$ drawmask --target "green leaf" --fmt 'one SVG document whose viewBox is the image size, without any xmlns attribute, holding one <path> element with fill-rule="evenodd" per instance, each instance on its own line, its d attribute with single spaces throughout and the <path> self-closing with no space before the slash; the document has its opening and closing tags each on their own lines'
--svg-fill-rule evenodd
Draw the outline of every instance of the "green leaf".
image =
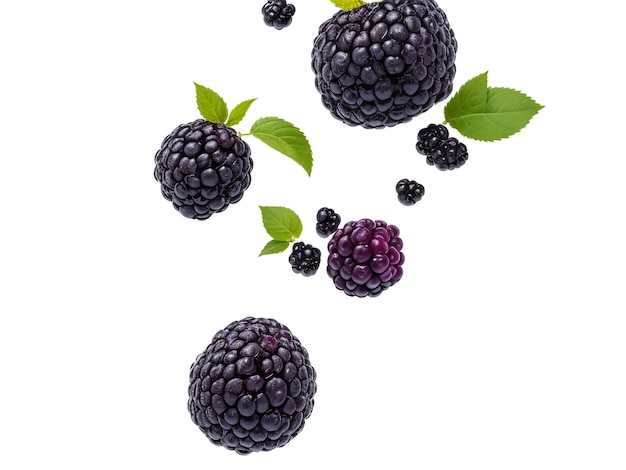
<svg viewBox="0 0 626 470">
<path fill-rule="evenodd" d="M 204 86 L 194 83 L 196 90 L 196 100 L 198 109 L 203 118 L 214 123 L 224 124 L 228 117 L 228 109 L 226 104 L 222 97 L 214 91 Z"/>
<path fill-rule="evenodd" d="M 292 242 L 300 236 L 302 231 L 302 222 L 298 215 L 292 210 L 286 207 L 274 206 L 259 206 L 261 210 L 263 224 L 268 234 L 275 240 L 279 241 Z"/>
<path fill-rule="evenodd" d="M 272 148 L 287 156 L 303 167 L 310 177 L 313 163 L 312 151 L 309 143 L 303 132 L 292 124 L 282 119 L 275 117 L 261 118 L 254 122 L 249 133 Z"/>
<path fill-rule="evenodd" d="M 444 115 L 447 122 L 451 122 L 458 117 L 483 111 L 487 101 L 487 78 L 488 72 L 484 72 L 469 80 L 460 87 L 453 97 L 449 100 L 444 109 Z"/>
<path fill-rule="evenodd" d="M 484 141 L 494 141 L 507 138 L 523 129 L 537 112 L 544 107 L 527 95 L 515 89 L 498 87 L 486 87 L 486 73 L 478 76 L 464 84 L 446 106 L 444 110 L 446 123 L 468 138 Z"/>
<path fill-rule="evenodd" d="M 227 126 L 233 126 L 240 123 L 245 116 L 250 106 L 257 98 L 253 98 L 242 102 L 235 106 L 230 113 L 230 114 L 226 123 Z"/>
<path fill-rule="evenodd" d="M 284 251 L 290 246 L 290 242 L 286 241 L 278 240 L 273 239 L 268 242 L 258 256 L 260 256 L 279 253 Z"/>
<path fill-rule="evenodd" d="M 331 2 L 340 8 L 347 11 L 350 10 L 360 7 L 368 3 L 362 0 L 331 0 Z"/>
</svg>

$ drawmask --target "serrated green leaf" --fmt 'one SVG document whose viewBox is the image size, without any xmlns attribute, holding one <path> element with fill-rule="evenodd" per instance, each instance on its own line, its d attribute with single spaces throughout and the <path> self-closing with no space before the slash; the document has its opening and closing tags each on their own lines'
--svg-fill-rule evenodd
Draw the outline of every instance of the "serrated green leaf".
<svg viewBox="0 0 626 470">
<path fill-rule="evenodd" d="M 523 129 L 534 115 L 543 107 L 527 95 L 513 88 L 487 87 L 487 72 L 468 80 L 459 90 L 447 104 L 444 109 L 445 122 L 465 136 L 472 139 L 484 141 L 494 141 L 507 138 Z"/>
<path fill-rule="evenodd" d="M 340 8 L 347 11 L 364 5 L 368 2 L 366 2 L 362 0 L 331 0 L 331 2 Z"/>
<path fill-rule="evenodd" d="M 483 111 L 487 101 L 488 79 L 488 72 L 485 72 L 470 79 L 462 85 L 452 98 L 447 103 L 444 109 L 445 120 L 450 123 L 459 117 Z"/>
<path fill-rule="evenodd" d="M 289 241 L 275 240 L 273 239 L 268 242 L 260 253 L 259 256 L 279 253 L 285 251 L 289 247 L 290 243 Z"/>
<path fill-rule="evenodd" d="M 280 118 L 274 117 L 261 118 L 254 122 L 249 133 L 272 148 L 287 156 L 303 167 L 306 172 L 310 176 L 312 170 L 313 160 L 311 147 L 306 137 L 302 131 L 292 124 Z"/>
<path fill-rule="evenodd" d="M 263 224 L 267 232 L 274 240 L 281 241 L 292 242 L 300 236 L 302 231 L 302 223 L 300 217 L 292 210 L 288 208 L 279 206 L 259 206 L 261 210 Z"/>
<path fill-rule="evenodd" d="M 224 124 L 228 117 L 228 109 L 226 104 L 222 97 L 214 91 L 209 88 L 198 84 L 194 82 L 196 90 L 196 100 L 198 109 L 203 118 L 214 123 Z"/>
<path fill-rule="evenodd" d="M 235 106 L 230 113 L 226 122 L 226 126 L 233 126 L 240 123 L 245 116 L 248 110 L 251 105 L 257 98 L 253 98 L 242 102 Z"/>
</svg>

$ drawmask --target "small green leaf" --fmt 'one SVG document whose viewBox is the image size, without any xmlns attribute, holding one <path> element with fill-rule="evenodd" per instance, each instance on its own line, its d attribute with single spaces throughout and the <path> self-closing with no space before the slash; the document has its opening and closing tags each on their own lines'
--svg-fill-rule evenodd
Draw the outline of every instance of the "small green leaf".
<svg viewBox="0 0 626 470">
<path fill-rule="evenodd" d="M 298 215 L 292 210 L 286 207 L 274 206 L 259 206 L 261 210 L 263 224 L 268 234 L 275 240 L 279 241 L 292 242 L 300 236 L 302 231 L 302 222 Z"/>
<path fill-rule="evenodd" d="M 463 85 L 446 106 L 444 110 L 446 123 L 468 138 L 484 141 L 494 141 L 507 138 L 523 129 L 537 112 L 544 107 L 527 95 L 515 89 L 498 87 L 486 87 L 486 73 L 473 78 Z"/>
<path fill-rule="evenodd" d="M 224 124 L 228 117 L 228 109 L 226 104 L 222 97 L 214 91 L 204 86 L 194 83 L 196 90 L 196 100 L 198 109 L 203 118 L 214 123 Z"/>
<path fill-rule="evenodd" d="M 483 111 L 487 101 L 487 78 L 488 72 L 484 72 L 471 79 L 464 83 L 446 105 L 444 109 L 444 115 L 447 122 L 451 122 L 458 117 Z"/>
<path fill-rule="evenodd" d="M 240 123 L 245 116 L 248 110 L 251 105 L 257 98 L 253 98 L 242 102 L 235 106 L 230 113 L 230 114 L 226 123 L 227 126 L 233 126 Z"/>
<path fill-rule="evenodd" d="M 360 7 L 368 3 L 362 0 L 331 0 L 331 2 L 340 8 L 347 11 L 350 10 Z"/>
<path fill-rule="evenodd" d="M 284 251 L 290 246 L 290 242 L 286 241 L 278 240 L 273 239 L 268 242 L 258 256 L 260 256 L 279 253 Z"/>
<path fill-rule="evenodd" d="M 313 163 L 312 151 L 309 143 L 303 132 L 292 124 L 282 119 L 275 117 L 261 118 L 254 122 L 249 133 L 272 148 L 287 156 L 303 167 L 310 177 Z"/>
</svg>

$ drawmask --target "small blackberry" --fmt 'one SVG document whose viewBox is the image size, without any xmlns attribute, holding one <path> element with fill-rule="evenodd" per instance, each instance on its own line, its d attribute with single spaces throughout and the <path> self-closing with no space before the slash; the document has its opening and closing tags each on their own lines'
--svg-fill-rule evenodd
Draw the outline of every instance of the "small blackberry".
<svg viewBox="0 0 626 470">
<path fill-rule="evenodd" d="M 335 231 L 336 231 L 339 226 L 341 219 L 340 215 L 330 208 L 324 207 L 317 212 L 317 216 L 316 231 L 321 237 L 327 237 Z"/>
<path fill-rule="evenodd" d="M 409 206 L 414 204 L 422 198 L 425 193 L 424 186 L 418 183 L 414 180 L 405 179 L 401 179 L 396 185 L 396 189 L 398 200 L 403 204 Z"/>
<path fill-rule="evenodd" d="M 444 125 L 438 124 L 430 124 L 425 128 L 421 129 L 418 133 L 417 138 L 416 148 L 419 153 L 427 156 L 450 136 L 448 130 Z"/>
<path fill-rule="evenodd" d="M 164 198 L 172 202 L 175 209 L 185 217 L 202 220 L 207 219 L 215 213 L 224 211 L 229 205 L 240 201 L 250 184 L 253 165 L 250 148 L 246 142 L 240 138 L 235 130 L 222 124 L 212 123 L 201 118 L 193 122 L 182 124 L 172 131 L 163 141 L 161 147 L 155 155 L 154 177 L 161 185 L 161 192 Z"/>
<path fill-rule="evenodd" d="M 336 288 L 351 296 L 364 297 L 368 296 L 374 297 L 398 282 L 402 278 L 403 272 L 402 266 L 405 259 L 402 252 L 403 242 L 399 235 L 399 229 L 395 226 L 380 220 L 362 219 L 349 222 L 335 232 L 328 244 L 328 258 L 327 273 L 333 280 Z"/>
<path fill-rule="evenodd" d="M 295 6 L 286 2 L 286 0 L 269 0 L 262 8 L 262 12 L 265 24 L 279 30 L 290 25 L 292 22 L 293 17 L 295 13 Z"/>
<path fill-rule="evenodd" d="M 313 409 L 316 390 L 316 371 L 311 365 L 308 352 L 286 326 L 273 319 L 248 317 L 233 322 L 215 334 L 212 341 L 191 366 L 188 393 L 188 410 L 193 421 L 213 444 L 244 454 L 260 451 L 268 451 L 284 446 L 301 432 Z"/>
<path fill-rule="evenodd" d="M 307 277 L 315 274 L 320 265 L 321 257 L 321 251 L 310 244 L 306 244 L 303 242 L 295 242 L 292 247 L 292 252 L 289 257 L 289 261 L 292 267 L 292 269 L 295 273 L 299 273 Z"/>
<path fill-rule="evenodd" d="M 427 156 L 427 164 L 435 166 L 442 171 L 455 169 L 460 167 L 465 164 L 469 156 L 465 144 L 461 143 L 455 138 L 452 137 L 447 139 Z"/>
</svg>

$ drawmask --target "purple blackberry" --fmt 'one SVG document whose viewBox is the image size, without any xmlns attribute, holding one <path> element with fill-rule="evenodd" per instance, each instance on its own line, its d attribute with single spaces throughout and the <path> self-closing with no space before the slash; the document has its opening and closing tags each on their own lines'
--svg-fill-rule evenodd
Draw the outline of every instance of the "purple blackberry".
<svg viewBox="0 0 626 470">
<path fill-rule="evenodd" d="M 425 187 L 414 180 L 405 179 L 401 179 L 396 185 L 396 189 L 398 200 L 403 204 L 408 206 L 413 205 L 421 199 L 425 193 Z"/>
<path fill-rule="evenodd" d="M 323 104 L 333 116 L 348 125 L 369 128 L 383 128 L 407 122 L 449 96 L 453 88 L 457 42 L 446 15 L 434 0 L 384 0 L 369 3 L 349 11 L 340 11 L 321 25 L 313 46 L 311 66 L 315 74 L 315 86 L 320 93 Z"/>
<path fill-rule="evenodd" d="M 233 322 L 215 334 L 212 341 L 191 366 L 188 405 L 192 420 L 213 444 L 244 454 L 259 451 L 268 451 L 285 445 L 301 432 L 313 409 L 316 390 L 316 371 L 311 365 L 308 352 L 286 326 L 272 319 L 247 317 Z"/>
<path fill-rule="evenodd" d="M 455 169 L 460 167 L 465 164 L 469 156 L 465 144 L 461 143 L 455 138 L 452 137 L 445 140 L 427 156 L 427 164 L 435 166 L 442 171 Z"/>
<path fill-rule="evenodd" d="M 239 202 L 250 184 L 253 165 L 248 144 L 240 138 L 235 130 L 222 124 L 216 124 L 200 119 L 193 122 L 180 125 L 167 136 L 155 156 L 154 178 L 161 184 L 162 195 L 185 217 L 202 220 L 208 218 L 215 213 L 224 211 L 231 204 Z"/>
<path fill-rule="evenodd" d="M 425 128 L 421 129 L 418 133 L 417 138 L 416 149 L 420 154 L 428 156 L 435 149 L 450 136 L 446 126 L 439 124 L 430 124 Z"/>
<path fill-rule="evenodd" d="M 286 2 L 286 0 L 269 0 L 262 8 L 262 12 L 265 24 L 279 30 L 290 25 L 295 13 L 295 6 Z"/>
<path fill-rule="evenodd" d="M 317 213 L 316 233 L 322 237 L 327 237 L 335 231 L 336 231 L 339 226 L 341 219 L 340 215 L 330 208 L 322 207 Z"/>
<path fill-rule="evenodd" d="M 335 232 L 328 244 L 329 251 L 327 273 L 333 279 L 335 286 L 349 296 L 366 297 L 375 297 L 396 283 L 402 278 L 403 272 L 404 254 L 402 253 L 403 243 L 397 227 L 380 220 L 362 219 L 349 222 Z"/>
<path fill-rule="evenodd" d="M 314 275 L 319 267 L 321 259 L 321 251 L 310 244 L 306 244 L 303 242 L 295 242 L 292 247 L 292 252 L 289 257 L 289 262 L 292 266 L 292 270 L 296 273 L 300 273 L 306 277 Z"/>
</svg>

